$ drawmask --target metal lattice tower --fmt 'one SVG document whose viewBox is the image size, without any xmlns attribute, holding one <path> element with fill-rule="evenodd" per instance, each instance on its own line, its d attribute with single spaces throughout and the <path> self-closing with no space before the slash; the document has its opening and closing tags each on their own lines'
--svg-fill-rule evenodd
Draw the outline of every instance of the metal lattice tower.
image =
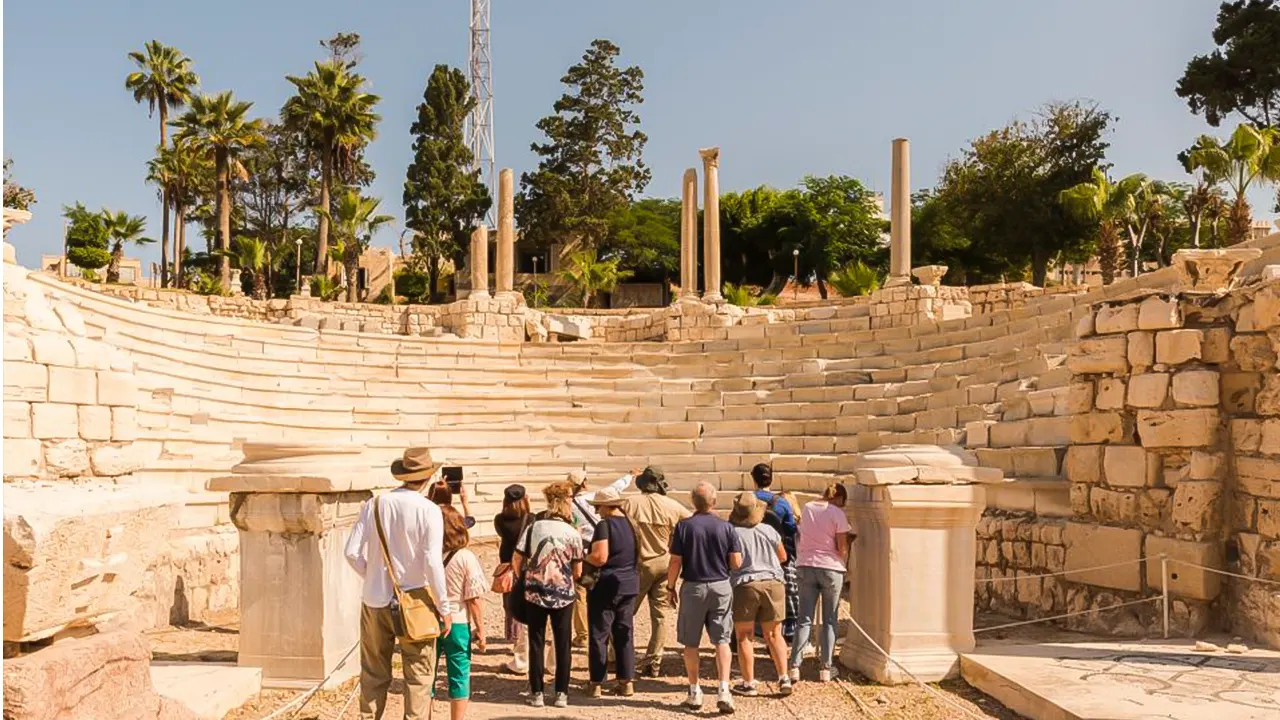
<svg viewBox="0 0 1280 720">
<path fill-rule="evenodd" d="M 495 225 L 495 209 L 497 205 L 494 152 L 492 75 L 490 41 L 490 0 L 470 0 L 469 68 L 471 93 L 476 102 L 475 107 L 466 119 L 464 134 L 468 145 L 472 151 L 474 167 L 480 168 L 482 181 L 487 185 L 493 202 L 485 220 L 491 226 Z"/>
</svg>

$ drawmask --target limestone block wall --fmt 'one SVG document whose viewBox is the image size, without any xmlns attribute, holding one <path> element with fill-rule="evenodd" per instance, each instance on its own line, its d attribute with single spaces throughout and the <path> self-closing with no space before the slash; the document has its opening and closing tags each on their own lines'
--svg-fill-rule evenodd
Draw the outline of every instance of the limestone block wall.
<svg viewBox="0 0 1280 720">
<path fill-rule="evenodd" d="M 1066 613 L 1067 601 L 1067 586 L 1059 577 L 1031 577 L 1060 572 L 1065 568 L 1065 518 L 1038 517 L 1030 513 L 995 510 L 985 513 L 977 527 L 975 600 L 978 608 L 1015 616 L 1042 617 Z"/>
<path fill-rule="evenodd" d="M 1042 288 L 1025 282 L 1014 282 L 971 286 L 967 288 L 969 300 L 975 314 L 988 313 L 1003 310 L 1019 308 L 1040 298 L 1061 295 L 1074 295 L 1088 292 L 1091 288 L 1086 285 L 1065 284 Z"/>
<path fill-rule="evenodd" d="M 1221 407 L 1229 419 L 1227 430 L 1230 440 L 1231 461 L 1214 463 L 1213 472 L 1227 475 L 1225 519 L 1227 534 L 1226 552 L 1229 570 L 1251 577 L 1280 581 L 1280 371 L 1280 282 L 1274 281 L 1239 293 L 1239 306 L 1230 310 L 1235 321 L 1230 344 L 1230 359 L 1221 374 Z M 1224 612 L 1233 631 L 1280 647 L 1280 588 L 1233 578 L 1224 578 L 1226 600 Z"/>
<path fill-rule="evenodd" d="M 878 290 L 870 295 L 870 307 L 871 327 L 875 329 L 907 326 L 963 318 L 973 314 L 967 288 L 929 285 L 913 285 Z"/>
</svg>

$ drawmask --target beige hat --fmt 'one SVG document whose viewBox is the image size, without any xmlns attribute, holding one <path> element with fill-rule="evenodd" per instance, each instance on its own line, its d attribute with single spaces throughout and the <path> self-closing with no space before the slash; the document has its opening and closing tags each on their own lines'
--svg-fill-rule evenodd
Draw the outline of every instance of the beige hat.
<svg viewBox="0 0 1280 720">
<path fill-rule="evenodd" d="M 762 521 L 765 510 L 765 505 L 753 492 L 743 491 L 736 497 L 729 521 L 734 525 L 745 527 L 753 527 Z"/>
<path fill-rule="evenodd" d="M 612 487 L 605 487 L 597 492 L 590 501 L 590 504 L 597 507 L 618 507 L 624 502 L 620 491 Z"/>
<path fill-rule="evenodd" d="M 406 448 L 401 459 L 394 461 L 391 466 L 391 473 L 395 479 L 403 483 L 409 483 L 426 481 L 432 477 L 439 466 L 433 459 L 429 449 L 424 447 Z"/>
<path fill-rule="evenodd" d="M 587 476 L 585 471 L 580 469 L 575 469 L 568 472 L 567 479 L 576 489 L 586 485 L 587 481 Z"/>
</svg>

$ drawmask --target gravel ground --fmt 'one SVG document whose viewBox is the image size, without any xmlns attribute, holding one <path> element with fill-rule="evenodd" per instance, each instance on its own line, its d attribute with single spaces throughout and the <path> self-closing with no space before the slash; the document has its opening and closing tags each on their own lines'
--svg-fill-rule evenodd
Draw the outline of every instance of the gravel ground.
<svg viewBox="0 0 1280 720">
<path fill-rule="evenodd" d="M 502 720 L 587 718 L 597 720 L 634 717 L 638 710 L 644 718 L 683 718 L 695 714 L 678 707 L 687 692 L 681 663 L 673 649 L 668 652 L 663 678 L 637 680 L 635 697 L 584 698 L 580 689 L 587 679 L 585 651 L 575 651 L 569 710 L 535 709 L 526 706 L 527 679 L 503 673 L 499 665 L 510 658 L 510 644 L 491 640 L 487 654 L 473 656 L 472 701 L 467 717 L 477 720 Z M 757 676 L 763 684 L 760 698 L 737 698 L 737 717 L 757 719 L 803 718 L 807 720 L 830 720 L 866 717 L 890 720 L 937 720 L 966 717 L 966 713 L 918 686 L 880 686 L 844 669 L 838 683 L 818 684 L 812 660 L 806 662 L 797 691 L 788 698 L 774 697 L 776 675 L 762 648 L 757 644 Z M 154 658 L 170 660 L 233 661 L 238 637 L 235 617 L 229 616 L 195 628 L 167 628 L 150 634 Z M 973 717 L 1016 720 L 1019 716 L 958 679 L 931 687 L 940 695 L 969 711 Z M 352 720 L 359 717 L 353 702 L 339 715 L 358 682 L 353 679 L 335 690 L 318 693 L 291 720 Z M 298 695 L 298 691 L 266 691 L 226 716 L 226 720 L 260 720 Z M 490 638 L 502 638 L 502 617 L 499 597 L 486 596 L 485 627 Z M 386 718 L 402 718 L 398 657 L 395 681 L 392 686 Z M 650 633 L 647 610 L 643 609 L 635 621 L 638 647 L 644 645 Z M 496 565 L 496 546 L 480 544 L 474 548 L 487 569 Z M 704 690 L 713 688 L 714 670 L 709 651 L 705 650 L 702 672 Z M 442 720 L 448 717 L 447 702 L 438 701 L 433 716 Z M 714 694 L 709 691 L 703 715 L 715 715 Z M 847 606 L 842 606 L 842 618 L 847 617 Z M 291 719 L 287 712 L 281 720 Z"/>
</svg>

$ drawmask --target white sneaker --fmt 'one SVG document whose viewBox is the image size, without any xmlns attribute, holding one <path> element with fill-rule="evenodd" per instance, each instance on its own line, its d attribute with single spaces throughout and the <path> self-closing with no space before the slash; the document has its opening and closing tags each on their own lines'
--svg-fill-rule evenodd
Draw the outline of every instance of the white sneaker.
<svg viewBox="0 0 1280 720">
<path fill-rule="evenodd" d="M 795 683 L 800 681 L 800 668 L 797 666 L 795 666 L 790 668 L 788 675 L 791 681 Z"/>
<path fill-rule="evenodd" d="M 727 691 L 719 691 L 717 698 L 717 708 L 721 714 L 732 714 L 735 710 L 735 705 L 733 697 L 731 693 Z"/>
<path fill-rule="evenodd" d="M 557 693 L 554 703 L 554 707 L 559 708 L 564 708 L 568 707 L 568 697 L 567 693 Z"/>
<path fill-rule="evenodd" d="M 793 692 L 793 682 L 789 675 L 786 675 L 779 679 L 779 694 L 783 696 L 790 696 Z"/>
<path fill-rule="evenodd" d="M 686 699 L 682 704 L 686 708 L 696 711 L 701 711 L 704 701 L 704 697 L 702 689 L 700 688 L 690 690 Z"/>
<path fill-rule="evenodd" d="M 533 708 L 541 708 L 545 706 L 544 694 L 540 692 L 538 693 L 533 693 L 530 698 L 529 703 Z"/>
<path fill-rule="evenodd" d="M 828 669 L 822 669 L 819 673 L 819 682 L 824 683 L 829 683 L 832 679 L 832 670 Z"/>
</svg>

